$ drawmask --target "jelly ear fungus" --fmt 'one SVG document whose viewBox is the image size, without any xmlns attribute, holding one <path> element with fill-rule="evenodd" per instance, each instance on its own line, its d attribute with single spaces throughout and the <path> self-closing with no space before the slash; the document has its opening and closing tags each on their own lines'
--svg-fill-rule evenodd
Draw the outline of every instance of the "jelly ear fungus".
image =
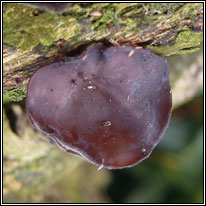
<svg viewBox="0 0 206 206">
<path fill-rule="evenodd" d="M 28 116 L 33 126 L 44 134 L 52 139 L 59 147 L 65 151 L 79 156 L 86 160 L 99 166 L 111 169 L 130 167 L 138 163 L 150 155 L 152 151 L 161 139 L 168 125 L 171 113 L 172 104 L 170 86 L 168 75 L 168 62 L 166 58 L 158 56 L 147 49 L 137 49 L 131 46 L 105 46 L 101 44 L 95 44 L 85 49 L 80 55 L 70 58 L 66 61 L 58 61 L 42 67 L 36 71 L 30 79 L 27 90 L 27 108 Z"/>
</svg>

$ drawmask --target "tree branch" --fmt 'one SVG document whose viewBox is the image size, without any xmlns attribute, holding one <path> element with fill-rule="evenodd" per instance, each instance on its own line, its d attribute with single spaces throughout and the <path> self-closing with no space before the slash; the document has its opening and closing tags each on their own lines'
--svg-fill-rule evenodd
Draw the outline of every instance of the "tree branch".
<svg viewBox="0 0 206 206">
<path fill-rule="evenodd" d="M 26 86 L 30 77 L 35 70 L 43 65 L 50 63 L 58 59 L 66 58 L 72 51 L 80 47 L 84 49 L 84 46 L 94 42 L 105 41 L 118 45 L 127 44 L 149 48 L 159 55 L 168 56 L 175 54 L 180 54 L 198 51 L 202 38 L 203 16 L 203 3 L 76 3 L 72 5 L 61 14 L 57 14 L 52 12 L 39 10 L 20 3 L 3 3 L 3 22 L 4 58 L 3 73 L 4 77 L 3 82 L 4 90 L 4 94 L 13 101 L 20 101 L 26 96 Z"/>
</svg>

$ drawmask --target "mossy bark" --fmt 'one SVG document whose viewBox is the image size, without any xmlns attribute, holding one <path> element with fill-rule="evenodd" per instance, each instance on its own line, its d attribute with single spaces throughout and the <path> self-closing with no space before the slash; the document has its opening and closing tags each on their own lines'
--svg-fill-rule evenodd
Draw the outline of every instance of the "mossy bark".
<svg viewBox="0 0 206 206">
<path fill-rule="evenodd" d="M 42 12 L 30 7 L 26 4 L 14 3 L 3 3 L 3 41 L 4 51 L 3 77 L 4 95 L 12 101 L 20 101 L 26 96 L 26 87 L 29 78 L 35 70 L 45 64 L 55 61 L 56 59 L 63 58 L 72 51 L 82 46 L 97 42 L 105 41 L 117 45 L 129 44 L 135 46 L 139 46 L 152 49 L 156 53 L 160 55 L 167 56 L 175 54 L 181 54 L 193 52 L 198 50 L 203 37 L 202 31 L 203 23 L 203 3 L 74 3 L 61 14 L 57 14 L 49 11 Z"/>
</svg>

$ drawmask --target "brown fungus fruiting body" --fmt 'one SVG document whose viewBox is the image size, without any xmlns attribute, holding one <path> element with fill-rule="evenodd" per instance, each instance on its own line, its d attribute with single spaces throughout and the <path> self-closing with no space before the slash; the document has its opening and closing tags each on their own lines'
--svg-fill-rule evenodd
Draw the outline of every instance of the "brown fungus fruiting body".
<svg viewBox="0 0 206 206">
<path fill-rule="evenodd" d="M 26 3 L 29 5 L 33 7 L 37 7 L 38 8 L 52 11 L 58 13 L 60 13 L 67 9 L 68 7 L 72 5 L 72 3 Z"/>
<path fill-rule="evenodd" d="M 28 116 L 34 126 L 43 133 L 53 139 L 59 147 L 66 151 L 80 156 L 86 160 L 102 167 L 113 169 L 128 167 L 132 166 L 149 156 L 149 155 L 160 140 L 167 127 L 170 117 L 172 104 L 170 86 L 168 76 L 168 62 L 165 58 L 157 56 L 147 49 L 137 49 L 131 46 L 114 46 L 106 47 L 101 44 L 97 44 L 89 47 L 79 56 L 70 58 L 68 61 L 59 61 L 43 67 L 37 70 L 32 76 L 28 85 L 27 100 L 27 108 Z"/>
</svg>

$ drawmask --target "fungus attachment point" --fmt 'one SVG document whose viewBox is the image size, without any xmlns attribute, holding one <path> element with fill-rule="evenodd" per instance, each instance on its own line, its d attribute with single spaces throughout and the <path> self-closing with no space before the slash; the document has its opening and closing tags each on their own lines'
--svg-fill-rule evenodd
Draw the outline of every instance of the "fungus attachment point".
<svg viewBox="0 0 206 206">
<path fill-rule="evenodd" d="M 59 147 L 67 152 L 80 156 L 86 160 L 99 166 L 99 170 L 101 167 L 112 169 L 123 168 L 133 166 L 149 156 L 152 151 L 162 137 L 167 127 L 170 118 L 172 102 L 168 74 L 168 63 L 166 59 L 153 54 L 150 50 L 144 49 L 136 49 L 130 46 L 123 46 L 119 47 L 115 46 L 106 47 L 100 44 L 89 47 L 80 55 L 63 62 L 59 61 L 42 67 L 35 72 L 29 81 L 27 93 L 27 110 L 29 119 L 34 126 L 44 134 L 50 137 Z"/>
</svg>

